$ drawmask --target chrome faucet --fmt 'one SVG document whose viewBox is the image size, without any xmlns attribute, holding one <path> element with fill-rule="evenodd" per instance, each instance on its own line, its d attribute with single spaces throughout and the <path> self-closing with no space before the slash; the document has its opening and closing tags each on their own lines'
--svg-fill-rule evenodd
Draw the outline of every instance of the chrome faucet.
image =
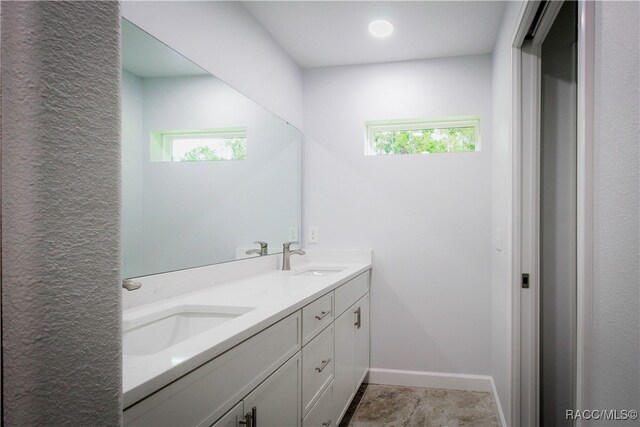
<svg viewBox="0 0 640 427">
<path fill-rule="evenodd" d="M 292 254 L 303 255 L 306 253 L 303 250 L 299 249 L 294 250 L 290 250 L 290 245 L 299 243 L 296 241 L 291 241 L 283 244 L 283 260 L 282 271 L 288 271 L 291 269 L 290 264 L 290 257 Z"/>
<path fill-rule="evenodd" d="M 260 245 L 260 249 L 255 249 L 247 250 L 246 253 L 247 255 L 256 254 L 260 255 L 261 256 L 268 255 L 268 243 L 263 241 L 257 241 L 253 243 L 255 243 Z"/>
<path fill-rule="evenodd" d="M 142 287 L 141 283 L 134 281 L 130 279 L 124 279 L 122 282 L 122 287 L 127 290 L 130 291 L 136 290 Z"/>
</svg>

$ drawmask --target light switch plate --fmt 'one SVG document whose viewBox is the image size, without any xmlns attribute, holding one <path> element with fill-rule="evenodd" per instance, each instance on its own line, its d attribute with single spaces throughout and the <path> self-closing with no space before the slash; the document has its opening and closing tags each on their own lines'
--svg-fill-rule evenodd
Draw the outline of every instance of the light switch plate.
<svg viewBox="0 0 640 427">
<path fill-rule="evenodd" d="M 298 227 L 289 227 L 288 236 L 288 241 L 298 241 Z"/>
<path fill-rule="evenodd" d="M 309 227 L 308 230 L 308 237 L 307 239 L 308 243 L 318 243 L 318 227 Z"/>
</svg>

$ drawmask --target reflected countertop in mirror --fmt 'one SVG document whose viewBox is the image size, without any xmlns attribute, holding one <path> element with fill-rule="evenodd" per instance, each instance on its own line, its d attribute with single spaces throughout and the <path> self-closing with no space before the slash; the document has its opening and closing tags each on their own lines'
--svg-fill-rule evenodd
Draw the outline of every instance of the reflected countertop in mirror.
<svg viewBox="0 0 640 427">
<path fill-rule="evenodd" d="M 224 262 L 260 255 L 258 240 L 268 242 L 267 254 L 281 252 L 283 243 L 299 233 L 301 217 L 301 132 L 128 21 L 123 20 L 122 161 L 122 180 L 123 278 L 136 277 Z"/>
</svg>

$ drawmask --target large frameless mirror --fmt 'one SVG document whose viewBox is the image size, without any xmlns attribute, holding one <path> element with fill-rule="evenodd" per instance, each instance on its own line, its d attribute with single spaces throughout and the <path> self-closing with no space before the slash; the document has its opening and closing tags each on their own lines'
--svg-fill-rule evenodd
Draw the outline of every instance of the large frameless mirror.
<svg viewBox="0 0 640 427">
<path fill-rule="evenodd" d="M 123 89 L 122 94 L 122 179 L 123 277 L 129 278 L 224 262 L 261 255 L 258 240 L 269 243 L 262 255 L 281 251 L 283 242 L 298 234 L 301 220 L 301 132 L 128 21 L 122 20 Z"/>
</svg>

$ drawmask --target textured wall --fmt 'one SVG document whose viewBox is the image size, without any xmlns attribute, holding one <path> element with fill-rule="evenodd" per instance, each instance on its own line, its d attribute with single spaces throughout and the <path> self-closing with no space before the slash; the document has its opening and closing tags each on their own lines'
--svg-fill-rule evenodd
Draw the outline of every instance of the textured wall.
<svg viewBox="0 0 640 427">
<path fill-rule="evenodd" d="M 640 403 L 640 319 L 639 312 L 640 284 L 639 172 L 640 154 L 639 101 L 640 34 L 638 30 L 640 18 L 640 2 L 596 2 L 595 74 L 594 233 L 593 334 L 590 373 L 590 408 L 639 409 Z M 625 425 L 637 425 L 637 420 Z"/>
<path fill-rule="evenodd" d="M 2 273 L 3 381 L 4 422 L 8 425 L 118 425 L 121 416 L 120 271 L 119 225 L 120 113 L 119 3 L 112 2 L 2 2 L 2 9 L 2 227 L 3 269 Z"/>
<path fill-rule="evenodd" d="M 303 181 L 303 224 L 319 227 L 319 244 L 310 246 L 322 248 L 373 247 L 375 268 L 372 278 L 371 365 L 377 368 L 468 374 L 490 374 L 491 295 L 490 291 L 491 203 L 491 60 L 490 55 L 479 55 L 370 65 L 309 69 L 304 72 L 305 106 L 305 139 Z M 481 150 L 473 153 L 453 153 L 424 155 L 364 156 L 364 120 L 454 116 L 478 114 L 481 118 Z"/>
</svg>

